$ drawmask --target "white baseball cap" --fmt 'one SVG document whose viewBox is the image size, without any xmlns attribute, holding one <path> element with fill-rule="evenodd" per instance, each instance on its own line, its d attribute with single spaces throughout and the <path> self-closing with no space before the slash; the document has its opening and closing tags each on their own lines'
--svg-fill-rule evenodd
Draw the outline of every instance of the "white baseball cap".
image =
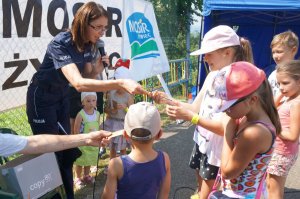
<svg viewBox="0 0 300 199">
<path fill-rule="evenodd" d="M 130 106 L 124 120 L 124 129 L 129 137 L 130 137 L 135 140 L 149 140 L 153 138 L 160 132 L 161 128 L 161 121 L 160 114 L 156 107 L 152 104 L 148 102 L 140 102 Z M 143 137 L 139 137 L 131 134 L 134 129 L 139 129 L 137 128 L 141 128 L 149 130 L 151 133 L 150 135 Z"/>
<path fill-rule="evenodd" d="M 230 27 L 226 25 L 220 25 L 213 28 L 206 33 L 201 44 L 201 48 L 191 53 L 190 55 L 197 55 L 204 54 L 215 51 L 216 50 L 227 47 L 240 45 L 240 42 L 239 37 L 234 30 Z"/>
</svg>

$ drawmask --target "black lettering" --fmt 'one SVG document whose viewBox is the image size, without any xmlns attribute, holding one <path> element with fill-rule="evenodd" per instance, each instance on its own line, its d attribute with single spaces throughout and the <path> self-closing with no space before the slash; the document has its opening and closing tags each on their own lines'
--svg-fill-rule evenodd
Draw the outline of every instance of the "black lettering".
<svg viewBox="0 0 300 199">
<path fill-rule="evenodd" d="M 18 37 L 27 37 L 28 29 L 29 29 L 29 25 L 32 13 L 33 13 L 33 19 L 32 36 L 35 37 L 40 37 L 41 33 L 41 27 L 42 9 L 42 5 L 41 0 L 28 0 L 23 19 L 22 18 L 18 1 L 14 0 L 4 0 L 3 2 L 2 0 L 3 20 L 3 38 L 11 38 L 12 36 L 11 29 L 12 31 L 12 18 L 11 20 L 12 15 L 11 11 L 13 11 L 13 16 L 15 20 L 16 28 Z"/>
<path fill-rule="evenodd" d="M 76 13 L 79 8 L 83 5 L 85 4 L 83 3 L 75 3 L 73 6 L 72 10 L 73 14 L 74 17 Z"/>
<path fill-rule="evenodd" d="M 52 1 L 49 5 L 47 17 L 47 23 L 49 31 L 49 33 L 53 36 L 57 35 L 59 32 L 63 31 L 68 28 L 69 24 L 69 20 L 66 3 L 64 0 L 54 0 L 56 1 Z M 55 19 L 55 13 L 57 9 L 61 9 L 65 11 L 64 12 L 63 24 L 61 28 L 58 28 L 56 27 L 54 17 Z"/>
<path fill-rule="evenodd" d="M 119 59 L 121 57 L 119 53 L 115 52 L 114 52 L 110 54 L 109 56 L 109 60 L 111 67 L 112 65 L 112 60 L 115 58 Z"/>
<path fill-rule="evenodd" d="M 117 9 L 118 8 L 107 7 L 107 10 L 110 15 L 110 21 L 109 26 L 110 26 L 107 32 L 106 31 L 106 36 L 109 37 L 113 36 L 112 35 L 112 28 L 114 25 L 115 29 L 116 35 L 118 37 L 122 37 L 121 29 L 120 28 L 119 24 L 120 24 L 122 19 L 122 15 L 121 10 Z M 115 19 L 113 19 L 114 14 L 115 15 L 118 17 Z"/>
<path fill-rule="evenodd" d="M 38 70 L 40 65 L 41 65 L 41 64 L 38 59 L 29 59 L 35 69 Z"/>
<path fill-rule="evenodd" d="M 2 90 L 5 90 L 18 87 L 25 86 L 26 86 L 28 82 L 27 80 L 25 81 L 15 82 L 15 81 L 22 72 L 23 72 L 27 65 L 28 61 L 26 60 L 19 60 L 17 61 L 5 62 L 4 64 L 4 68 L 8 68 L 17 67 L 16 69 L 8 79 L 4 82 L 2 86 Z M 14 58 L 17 59 L 19 58 L 19 53 L 15 53 L 17 54 L 14 54 Z"/>
</svg>

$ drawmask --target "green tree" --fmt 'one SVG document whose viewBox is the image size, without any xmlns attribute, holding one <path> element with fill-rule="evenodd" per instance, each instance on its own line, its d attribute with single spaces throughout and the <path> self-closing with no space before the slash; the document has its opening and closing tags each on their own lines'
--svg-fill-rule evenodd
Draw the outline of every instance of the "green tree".
<svg viewBox="0 0 300 199">
<path fill-rule="evenodd" d="M 164 46 L 169 59 L 177 59 L 186 57 L 186 36 L 189 32 L 188 26 L 194 23 L 195 19 L 194 20 L 193 16 L 200 16 L 200 8 L 202 4 L 202 0 L 149 0 L 153 4 L 155 11 L 156 16 L 158 25 Z"/>
</svg>

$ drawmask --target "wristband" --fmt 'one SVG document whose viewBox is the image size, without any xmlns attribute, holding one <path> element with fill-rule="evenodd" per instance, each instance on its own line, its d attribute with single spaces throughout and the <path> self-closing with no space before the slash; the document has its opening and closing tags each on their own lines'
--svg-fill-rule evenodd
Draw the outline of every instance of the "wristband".
<svg viewBox="0 0 300 199">
<path fill-rule="evenodd" d="M 127 106 L 124 110 L 127 114 L 128 111 L 128 108 Z"/>
<path fill-rule="evenodd" d="M 200 118 L 198 114 L 194 114 L 191 120 L 191 123 L 197 125 L 199 121 Z"/>
</svg>

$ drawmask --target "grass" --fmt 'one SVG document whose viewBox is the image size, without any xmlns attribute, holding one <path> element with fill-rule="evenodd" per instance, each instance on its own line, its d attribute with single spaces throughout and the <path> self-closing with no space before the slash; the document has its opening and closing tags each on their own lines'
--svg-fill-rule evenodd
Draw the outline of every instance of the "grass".
<svg viewBox="0 0 300 199">
<path fill-rule="evenodd" d="M 5 111 L 0 113 L 0 128 L 9 128 L 13 130 L 18 134 L 27 136 L 28 135 L 32 135 L 32 134 L 28 121 L 27 122 L 26 108 L 25 106 L 21 106 L 10 110 Z"/>
</svg>

